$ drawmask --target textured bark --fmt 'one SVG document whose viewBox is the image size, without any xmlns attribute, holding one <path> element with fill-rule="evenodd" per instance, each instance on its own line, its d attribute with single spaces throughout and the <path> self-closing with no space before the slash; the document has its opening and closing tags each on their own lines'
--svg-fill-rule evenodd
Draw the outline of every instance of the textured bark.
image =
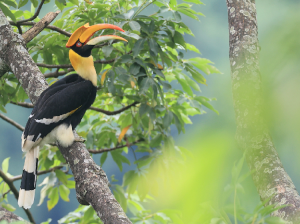
<svg viewBox="0 0 300 224">
<path fill-rule="evenodd" d="M 26 44 L 29 42 L 36 36 L 49 24 L 54 20 L 59 13 L 59 11 L 55 12 L 50 12 L 45 15 L 41 20 L 33 25 L 32 28 L 31 28 L 23 34 L 22 33 L 22 37 L 24 38 L 24 43 Z M 7 72 L 11 71 L 10 70 L 9 66 L 6 65 L 4 61 L 0 59 L 0 78 Z M 1 21 L 0 24 L 1 26 Z M 13 24 L 15 24 L 14 22 Z"/>
<path fill-rule="evenodd" d="M 27 43 L 29 42 L 36 36 L 49 24 L 55 19 L 60 12 L 61 11 L 56 11 L 58 12 L 50 12 L 45 15 L 40 21 L 36 23 L 27 31 L 23 34 L 22 33 L 22 37 L 24 38 L 25 43 Z"/>
<path fill-rule="evenodd" d="M 12 222 L 19 221 L 23 221 L 25 223 L 30 223 L 24 220 L 20 217 L 17 216 L 13 213 L 7 210 L 0 206 L 0 222 L 5 220 L 6 221 L 9 223 Z"/>
<path fill-rule="evenodd" d="M 254 0 L 227 0 L 229 25 L 230 57 L 233 98 L 237 125 L 236 138 L 241 148 L 246 151 L 246 156 L 247 162 L 251 170 L 254 170 L 252 177 L 260 197 L 262 201 L 273 196 L 269 204 L 290 205 L 271 214 L 274 216 L 278 216 L 286 220 L 291 221 L 295 218 L 294 223 L 299 223 L 300 219 L 299 216 L 300 198 L 291 179 L 285 171 L 279 158 L 269 133 L 263 113 L 263 104 L 261 78 L 259 68 L 259 49 L 256 14 L 256 8 Z"/>
<path fill-rule="evenodd" d="M 66 149 L 59 147 L 70 167 L 74 176 L 76 184 L 76 190 L 78 201 L 83 204 L 91 204 L 99 216 L 105 224 L 131 223 L 111 192 L 108 186 L 108 180 L 106 175 L 102 169 L 94 163 L 93 159 L 90 156 L 84 144 L 78 143 L 74 143 L 72 146 Z M 10 25 L 6 19 L 2 11 L 0 9 L 0 60 L 7 64 L 18 79 L 28 96 L 34 105 L 42 91 L 46 89 L 48 85 L 44 77 L 28 53 L 24 45 L 24 41 L 21 35 L 14 33 Z"/>
<path fill-rule="evenodd" d="M 82 204 L 89 204 L 93 206 L 98 215 L 104 223 L 114 224 L 123 223 L 131 223 L 114 197 L 111 192 L 108 186 L 109 183 L 106 175 L 102 169 L 94 162 L 84 144 L 82 143 L 74 143 L 71 147 L 67 148 L 60 147 L 61 152 L 68 163 L 74 175 L 74 179 L 76 183 L 76 194 L 78 201 Z"/>
</svg>

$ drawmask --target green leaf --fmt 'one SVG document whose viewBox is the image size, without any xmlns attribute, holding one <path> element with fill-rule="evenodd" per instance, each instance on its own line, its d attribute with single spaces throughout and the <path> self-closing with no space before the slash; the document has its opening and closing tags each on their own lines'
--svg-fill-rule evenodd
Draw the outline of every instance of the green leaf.
<svg viewBox="0 0 300 224">
<path fill-rule="evenodd" d="M 123 15 L 125 19 L 129 19 L 133 16 L 134 12 L 134 10 L 132 10 L 128 11 L 128 12 L 123 14 Z"/>
<path fill-rule="evenodd" d="M 23 11 L 19 10 L 15 11 L 17 12 L 14 12 L 15 17 L 18 18 L 22 16 L 23 16 Z"/>
<path fill-rule="evenodd" d="M 205 4 L 203 3 L 199 0 L 182 0 L 186 2 L 191 2 L 197 4 Z"/>
<path fill-rule="evenodd" d="M 139 114 L 141 118 L 145 113 L 148 113 L 151 108 L 151 107 L 146 104 L 141 104 L 139 110 Z"/>
<path fill-rule="evenodd" d="M 89 223 L 90 220 L 92 220 L 95 212 L 92 206 L 88 206 L 90 207 L 85 211 L 82 221 L 82 223 Z"/>
<path fill-rule="evenodd" d="M 100 164 L 102 167 L 107 158 L 108 153 L 107 152 L 103 152 L 105 153 L 102 153 L 100 160 Z"/>
<path fill-rule="evenodd" d="M 171 125 L 173 118 L 173 114 L 172 112 L 168 110 L 168 112 L 167 110 L 163 119 L 163 124 L 165 128 L 167 128 Z"/>
<path fill-rule="evenodd" d="M 192 51 L 196 52 L 197 53 L 201 54 L 199 50 L 197 49 L 198 48 L 193 45 L 188 43 L 186 43 L 186 49 Z"/>
<path fill-rule="evenodd" d="M 114 95 L 116 93 L 116 89 L 114 84 L 114 80 L 115 74 L 113 70 L 109 70 L 106 77 L 107 77 L 106 82 L 108 86 L 108 91 Z"/>
<path fill-rule="evenodd" d="M 149 25 L 148 31 L 150 34 L 153 33 L 154 29 L 155 29 L 155 25 L 154 20 L 151 20 L 150 24 Z"/>
<path fill-rule="evenodd" d="M 127 208 L 127 200 L 125 196 L 124 192 L 121 186 L 119 185 L 115 185 L 115 190 L 113 190 L 114 196 L 115 194 L 116 199 L 120 204 L 124 211 L 126 212 Z"/>
<path fill-rule="evenodd" d="M 173 114 L 175 122 L 175 125 L 178 131 L 178 133 L 179 135 L 182 130 L 182 125 L 178 117 L 174 112 Z"/>
<path fill-rule="evenodd" d="M 37 8 L 38 6 L 38 0 L 30 0 L 34 7 Z"/>
<path fill-rule="evenodd" d="M 0 110 L 5 113 L 7 113 L 6 109 L 0 104 Z"/>
<path fill-rule="evenodd" d="M 194 98 L 196 100 L 209 109 L 213 111 L 219 115 L 219 112 L 213 108 L 213 106 L 207 102 L 207 99 L 201 96 L 198 96 Z"/>
<path fill-rule="evenodd" d="M 133 63 L 129 68 L 129 72 L 134 75 L 137 75 L 139 73 L 140 69 L 140 65 L 137 63 Z"/>
<path fill-rule="evenodd" d="M 56 176 L 59 180 L 60 181 L 65 185 L 67 185 L 67 183 L 68 179 L 66 174 L 62 171 L 58 169 L 54 171 L 56 174 Z"/>
<path fill-rule="evenodd" d="M 59 0 L 55 0 L 55 3 L 58 8 L 62 11 L 64 8 L 64 4 L 62 4 Z"/>
<path fill-rule="evenodd" d="M 154 138 L 151 139 L 150 144 L 151 147 L 156 147 L 160 146 L 161 143 L 163 139 L 163 135 L 160 133 L 161 134 L 157 134 Z"/>
<path fill-rule="evenodd" d="M 157 42 L 152 38 L 151 38 L 148 43 L 149 45 L 150 50 L 155 53 L 155 55 L 156 57 L 159 52 L 159 48 Z"/>
<path fill-rule="evenodd" d="M 16 209 L 16 208 L 9 204 L 3 203 L 1 203 L 1 206 L 11 212 L 15 211 Z"/>
<path fill-rule="evenodd" d="M 142 94 L 148 91 L 149 88 L 152 82 L 152 79 L 149 77 L 147 77 L 143 79 L 139 87 L 139 92 Z"/>
<path fill-rule="evenodd" d="M 133 57 L 136 57 L 140 52 L 143 48 L 144 47 L 145 39 L 139 39 L 134 45 L 133 50 L 132 48 L 133 52 Z"/>
<path fill-rule="evenodd" d="M 120 61 L 121 63 L 125 63 L 129 62 L 133 60 L 133 57 L 130 55 L 127 54 L 122 56 Z"/>
<path fill-rule="evenodd" d="M 129 170 L 131 171 L 126 172 L 123 177 L 123 186 L 127 186 L 128 185 L 132 182 L 135 177 L 136 179 L 136 174 L 134 170 Z"/>
<path fill-rule="evenodd" d="M 181 15 L 176 11 L 174 11 L 173 14 L 175 21 L 180 22 L 181 20 Z"/>
<path fill-rule="evenodd" d="M 17 8 L 17 4 L 15 0 L 2 0 L 2 2 L 6 4 L 15 8 Z"/>
<path fill-rule="evenodd" d="M 5 159 L 4 159 L 2 163 L 2 171 L 6 174 L 8 172 L 9 162 L 10 157 L 9 157 Z"/>
<path fill-rule="evenodd" d="M 69 202 L 69 195 L 70 191 L 69 188 L 68 188 L 64 185 L 60 185 L 59 188 L 59 192 L 60 196 L 64 201 Z"/>
<path fill-rule="evenodd" d="M 196 67 L 201 70 L 208 75 L 212 73 L 214 73 L 221 74 L 221 73 L 218 69 L 211 65 L 208 65 L 213 63 L 209 60 L 205 58 L 195 57 L 197 58 L 192 58 L 188 60 L 191 63 Z"/>
<path fill-rule="evenodd" d="M 183 91 L 187 93 L 188 95 L 193 96 L 193 92 L 190 86 L 183 75 L 184 74 L 178 73 L 176 73 L 176 77 L 177 81 L 181 84 Z"/>
<path fill-rule="evenodd" d="M 111 45 L 107 46 L 102 47 L 102 52 L 104 53 L 105 57 L 109 57 L 113 50 L 113 46 Z"/>
<path fill-rule="evenodd" d="M 181 8 L 182 9 L 178 9 L 178 11 L 196 20 L 200 20 L 199 19 L 195 14 L 198 14 L 196 12 L 192 13 L 194 12 L 190 12 L 194 10 L 189 11 L 189 10 Z"/>
<path fill-rule="evenodd" d="M 195 89 L 195 90 L 200 92 L 201 91 L 199 85 L 191 79 L 186 75 L 183 73 L 184 77 L 188 84 L 189 85 L 194 89 Z"/>
<path fill-rule="evenodd" d="M 186 48 L 186 43 L 182 35 L 182 34 L 177 31 L 175 31 L 174 37 L 174 41 L 179 44 L 185 48 Z"/>
<path fill-rule="evenodd" d="M 114 161 L 115 161 L 119 168 L 122 173 L 123 166 L 122 168 L 122 163 L 126 163 L 130 165 L 130 161 L 124 156 L 122 155 L 120 151 L 111 151 L 111 154 Z"/>
<path fill-rule="evenodd" d="M 129 24 L 130 28 L 133 30 L 140 31 L 141 26 L 140 25 L 138 22 L 134 21 L 130 21 Z"/>
<path fill-rule="evenodd" d="M 79 1 L 77 0 L 68 0 L 75 5 L 79 6 L 77 5 L 79 5 Z"/>
<path fill-rule="evenodd" d="M 2 10 L 4 14 L 4 15 L 10 17 L 15 23 L 16 21 L 16 19 L 14 15 L 9 9 L 10 8 L 6 8 L 8 7 L 6 6 L 1 3 L 0 2 L 0 7 Z"/>
<path fill-rule="evenodd" d="M 20 0 L 18 6 L 18 8 L 20 8 L 26 5 L 28 1 L 29 0 Z"/>
<path fill-rule="evenodd" d="M 57 187 L 53 187 L 50 191 L 48 196 L 49 200 L 47 202 L 47 207 L 49 211 L 53 208 L 55 207 L 55 206 L 58 202 L 59 198 L 58 189 Z"/>
<path fill-rule="evenodd" d="M 206 80 L 201 73 L 200 73 L 194 69 L 188 68 L 189 67 L 185 68 L 191 73 L 193 78 L 199 83 L 207 85 L 206 84 Z"/>
<path fill-rule="evenodd" d="M 69 180 L 68 181 L 66 187 L 70 189 L 74 189 L 75 187 L 75 181 Z"/>
</svg>

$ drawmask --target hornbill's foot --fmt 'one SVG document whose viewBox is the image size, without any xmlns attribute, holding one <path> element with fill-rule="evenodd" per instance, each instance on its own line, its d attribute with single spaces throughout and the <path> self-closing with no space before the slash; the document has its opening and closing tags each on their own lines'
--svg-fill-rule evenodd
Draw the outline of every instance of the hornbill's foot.
<svg viewBox="0 0 300 224">
<path fill-rule="evenodd" d="M 86 140 L 83 138 L 79 136 L 77 136 L 76 138 L 75 136 L 74 142 L 79 142 L 84 143 Z"/>
</svg>

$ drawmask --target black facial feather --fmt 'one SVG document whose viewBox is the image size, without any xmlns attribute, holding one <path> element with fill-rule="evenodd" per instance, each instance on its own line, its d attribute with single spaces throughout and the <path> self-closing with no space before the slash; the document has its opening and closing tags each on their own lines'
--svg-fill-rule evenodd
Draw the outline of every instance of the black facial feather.
<svg viewBox="0 0 300 224">
<path fill-rule="evenodd" d="M 83 57 L 89 57 L 91 54 L 92 48 L 93 50 L 94 45 L 83 45 L 83 43 L 81 43 L 81 48 L 76 45 L 80 45 L 80 44 L 77 44 L 81 42 L 78 41 L 70 48 L 78 54 Z"/>
</svg>

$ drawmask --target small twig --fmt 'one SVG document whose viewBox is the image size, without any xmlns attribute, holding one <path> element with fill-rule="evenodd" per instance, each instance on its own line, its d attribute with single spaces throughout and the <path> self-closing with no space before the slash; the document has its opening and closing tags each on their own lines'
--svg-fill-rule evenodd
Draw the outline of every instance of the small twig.
<svg viewBox="0 0 300 224">
<path fill-rule="evenodd" d="M 114 111 L 108 111 L 98 108 L 94 107 L 90 107 L 89 109 L 99 112 L 103 113 L 107 115 L 115 115 L 120 113 L 132 107 L 132 106 L 136 106 L 134 105 L 139 104 L 139 102 L 135 102 L 118 110 Z"/>
<path fill-rule="evenodd" d="M 39 171 L 37 174 L 37 175 L 41 175 L 49 173 L 58 169 L 60 169 L 64 167 L 65 166 L 59 165 L 61 166 L 56 166 L 52 168 L 48 169 L 50 170 Z M 9 179 L 12 181 L 13 183 L 14 181 L 22 179 L 22 175 L 18 175 L 16 176 L 15 176 Z"/>
<path fill-rule="evenodd" d="M 17 27 L 20 35 L 21 34 L 22 36 L 23 32 L 21 26 L 18 24 Z"/>
<path fill-rule="evenodd" d="M 134 155 L 135 161 L 137 161 L 137 158 L 134 150 L 131 146 L 130 148 L 132 151 Z M 137 168 L 140 172 L 141 171 L 139 167 L 138 163 L 136 163 Z"/>
<path fill-rule="evenodd" d="M 0 176 L 3 180 L 9 187 L 10 189 L 13 193 L 16 199 L 18 200 L 19 195 L 18 191 L 15 187 L 12 180 L 0 169 Z M 25 212 L 30 222 L 35 223 L 36 223 L 30 211 L 28 210 L 30 209 L 24 209 L 23 207 L 23 209 Z"/>
<path fill-rule="evenodd" d="M 17 128 L 22 131 L 24 131 L 24 127 L 17 123 L 11 119 L 0 113 L 0 118 L 1 118 L 11 124 Z"/>
<path fill-rule="evenodd" d="M 33 104 L 24 102 L 16 102 L 10 101 L 10 103 L 16 105 L 21 106 L 27 108 L 33 108 Z"/>
<path fill-rule="evenodd" d="M 129 147 L 136 144 L 140 142 L 141 142 L 145 141 L 142 139 L 140 139 L 134 142 L 123 145 L 121 145 L 111 148 L 96 150 L 89 149 L 88 151 L 93 154 L 97 154 L 111 151 L 125 147 Z"/>
<path fill-rule="evenodd" d="M 9 190 L 2 194 L 2 198 L 4 198 L 6 194 L 8 194 L 11 190 L 9 188 Z"/>
<path fill-rule="evenodd" d="M 34 20 L 39 14 L 43 4 L 44 4 L 45 0 L 42 0 L 39 6 L 38 7 L 37 11 L 35 13 L 31 18 L 23 20 L 17 21 L 17 24 L 21 24 L 21 23 Z"/>
<path fill-rule="evenodd" d="M 59 71 L 44 74 L 44 77 L 47 78 L 56 78 L 60 76 L 64 75 L 74 70 L 72 69 L 68 69 L 68 71 L 64 71 L 58 72 Z"/>
</svg>

